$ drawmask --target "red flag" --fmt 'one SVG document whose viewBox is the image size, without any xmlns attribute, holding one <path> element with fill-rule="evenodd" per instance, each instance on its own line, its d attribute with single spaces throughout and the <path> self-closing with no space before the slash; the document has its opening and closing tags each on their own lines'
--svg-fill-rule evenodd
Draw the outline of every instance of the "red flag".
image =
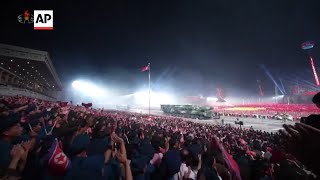
<svg viewBox="0 0 320 180">
<path fill-rule="evenodd" d="M 221 150 L 224 160 L 226 163 L 231 173 L 232 177 L 232 179 L 239 180 L 241 180 L 240 171 L 240 169 L 237 163 L 232 157 L 225 149 L 219 141 L 217 137 L 215 135 L 212 140 L 212 146 Z"/>
<path fill-rule="evenodd" d="M 58 101 L 58 102 L 60 106 L 60 107 L 64 107 L 68 105 L 68 102 L 62 102 Z"/>
<path fill-rule="evenodd" d="M 148 65 L 146 66 L 144 66 L 141 70 L 141 72 L 144 72 L 149 70 L 150 66 Z"/>
<path fill-rule="evenodd" d="M 63 152 L 57 139 L 55 139 L 52 144 L 50 149 L 49 150 L 49 156 L 50 158 L 48 162 L 48 166 L 49 172 L 53 174 L 54 175 L 64 175 L 66 172 L 71 166 L 70 160 L 69 159 L 64 152 Z"/>
<path fill-rule="evenodd" d="M 88 104 L 82 103 L 82 107 L 83 106 L 86 108 L 92 107 L 92 103 L 86 103 Z"/>
</svg>

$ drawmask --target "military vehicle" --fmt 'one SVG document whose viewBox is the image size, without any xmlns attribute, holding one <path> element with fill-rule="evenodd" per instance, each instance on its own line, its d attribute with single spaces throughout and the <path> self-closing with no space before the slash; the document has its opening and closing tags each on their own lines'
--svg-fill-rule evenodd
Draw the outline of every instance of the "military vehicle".
<svg viewBox="0 0 320 180">
<path fill-rule="evenodd" d="M 188 105 L 161 105 L 161 109 L 165 114 L 180 117 L 198 119 L 211 119 L 216 115 L 212 112 L 213 108 L 210 106 L 206 106 Z"/>
<path fill-rule="evenodd" d="M 118 105 L 116 106 L 117 110 L 126 111 L 130 110 L 130 106 L 128 105 Z"/>
<path fill-rule="evenodd" d="M 285 120 L 292 121 L 293 121 L 293 116 L 289 115 L 290 114 L 280 113 L 275 113 L 272 118 L 278 120 L 287 121 Z"/>
</svg>

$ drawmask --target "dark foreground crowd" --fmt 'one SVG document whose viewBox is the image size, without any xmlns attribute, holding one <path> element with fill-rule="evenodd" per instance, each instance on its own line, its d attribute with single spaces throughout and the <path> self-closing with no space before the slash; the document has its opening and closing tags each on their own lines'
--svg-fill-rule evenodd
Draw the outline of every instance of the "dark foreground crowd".
<svg viewBox="0 0 320 180">
<path fill-rule="evenodd" d="M 0 103 L 0 179 L 92 179 L 161 180 L 179 180 L 190 179 L 209 180 L 222 179 L 267 180 L 280 179 L 289 180 L 318 179 L 320 171 L 319 146 L 320 131 L 309 125 L 298 123 L 294 126 L 284 126 L 286 130 L 279 133 L 271 133 L 247 129 L 243 129 L 227 126 L 219 126 L 194 123 L 173 117 L 159 116 L 153 116 L 115 111 L 98 110 L 87 107 L 74 106 L 61 102 L 49 102 L 21 97 L 2 97 Z"/>
</svg>

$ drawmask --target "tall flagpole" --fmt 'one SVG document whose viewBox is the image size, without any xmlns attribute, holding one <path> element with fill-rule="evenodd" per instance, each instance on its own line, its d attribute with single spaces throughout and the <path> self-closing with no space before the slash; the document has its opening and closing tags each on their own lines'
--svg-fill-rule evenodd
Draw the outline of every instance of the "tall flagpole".
<svg viewBox="0 0 320 180">
<path fill-rule="evenodd" d="M 151 77 L 150 74 L 151 68 L 150 63 L 148 63 L 149 77 L 149 116 L 150 114 L 150 92 L 151 86 L 150 81 Z"/>
</svg>

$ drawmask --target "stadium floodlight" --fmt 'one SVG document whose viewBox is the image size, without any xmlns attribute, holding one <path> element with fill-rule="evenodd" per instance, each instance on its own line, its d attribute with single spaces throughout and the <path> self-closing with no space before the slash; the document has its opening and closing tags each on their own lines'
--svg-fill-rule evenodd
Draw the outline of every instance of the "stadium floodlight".
<svg viewBox="0 0 320 180">
<path fill-rule="evenodd" d="M 78 91 L 84 95 L 92 97 L 104 97 L 106 94 L 105 90 L 92 83 L 80 80 L 75 80 L 77 81 L 73 81 L 72 86 L 74 89 Z"/>
<path fill-rule="evenodd" d="M 207 102 L 215 101 L 213 102 L 215 102 L 219 99 L 215 97 L 208 97 L 206 98 Z"/>
</svg>

